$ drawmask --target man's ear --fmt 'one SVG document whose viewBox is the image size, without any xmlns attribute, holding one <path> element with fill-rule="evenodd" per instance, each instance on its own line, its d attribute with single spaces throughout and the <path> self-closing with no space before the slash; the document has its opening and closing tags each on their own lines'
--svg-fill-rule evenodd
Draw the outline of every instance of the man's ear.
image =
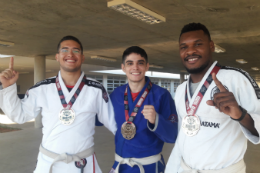
<svg viewBox="0 0 260 173">
<path fill-rule="evenodd" d="M 213 41 L 211 39 L 210 44 L 210 48 L 211 52 L 214 52 L 215 50 L 215 45 Z"/>
<path fill-rule="evenodd" d="M 85 60 L 85 57 L 86 56 L 82 55 L 82 64 Z"/>
<path fill-rule="evenodd" d="M 149 63 L 147 62 L 146 72 L 147 71 L 149 70 Z"/>
<path fill-rule="evenodd" d="M 59 61 L 59 57 L 57 56 L 59 56 L 58 52 L 55 56 L 56 61 Z"/>
<path fill-rule="evenodd" d="M 123 62 L 121 65 L 121 69 L 125 72 L 125 66 Z"/>
</svg>

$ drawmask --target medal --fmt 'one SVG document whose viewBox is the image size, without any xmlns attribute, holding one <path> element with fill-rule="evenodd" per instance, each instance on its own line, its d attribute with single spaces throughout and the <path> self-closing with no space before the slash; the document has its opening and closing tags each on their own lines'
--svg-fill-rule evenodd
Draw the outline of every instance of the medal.
<svg viewBox="0 0 260 173">
<path fill-rule="evenodd" d="M 187 136 L 193 136 L 197 134 L 200 128 L 200 120 L 198 116 L 195 115 L 191 116 L 193 115 L 189 115 L 185 116 L 182 120 L 182 128 L 184 132 Z"/>
<path fill-rule="evenodd" d="M 129 140 L 133 138 L 134 138 L 134 137 L 136 133 L 136 128 L 134 124 L 135 123 L 131 123 L 125 122 L 122 124 L 121 131 L 121 132 L 124 138 Z"/>
<path fill-rule="evenodd" d="M 195 135 L 199 132 L 200 128 L 200 120 L 198 116 L 196 115 L 195 114 L 200 104 L 200 103 L 204 96 L 209 86 L 212 82 L 213 81 L 212 77 L 212 73 L 213 73 L 217 74 L 220 68 L 222 68 L 217 65 L 214 66 L 214 67 L 204 82 L 204 83 L 200 89 L 197 96 L 195 98 L 193 103 L 191 107 L 189 106 L 189 102 L 187 92 L 187 86 L 189 83 L 189 81 L 187 82 L 185 94 L 185 102 L 186 110 L 188 115 L 184 117 L 183 116 L 182 122 L 182 126 L 181 126 L 183 131 L 186 135 L 191 137 Z"/>
<path fill-rule="evenodd" d="M 124 138 L 128 140 L 133 139 L 136 133 L 136 127 L 134 123 L 133 122 L 139 110 L 148 94 L 151 89 L 153 83 L 149 82 L 145 90 L 142 94 L 142 95 L 136 103 L 137 103 L 134 108 L 132 113 L 131 114 L 130 118 L 129 115 L 129 110 L 128 99 L 128 95 L 127 90 L 128 86 L 126 86 L 126 89 L 124 95 L 124 102 L 125 112 L 126 122 L 123 123 L 121 127 L 121 133 Z"/>
<path fill-rule="evenodd" d="M 75 119 L 75 112 L 71 109 L 62 109 L 59 114 L 59 118 L 62 124 L 67 125 L 68 125 L 72 124 Z"/>
<path fill-rule="evenodd" d="M 56 81 L 56 85 L 61 102 L 61 103 L 64 108 L 64 109 L 61 110 L 59 114 L 59 118 L 60 122 L 64 125 L 71 125 L 74 121 L 76 117 L 75 113 L 71 108 L 75 102 L 81 91 L 85 83 L 86 77 L 86 76 L 83 77 L 81 82 L 74 94 L 70 100 L 68 104 L 67 103 L 60 84 L 59 81 L 59 77 L 57 74 Z"/>
</svg>

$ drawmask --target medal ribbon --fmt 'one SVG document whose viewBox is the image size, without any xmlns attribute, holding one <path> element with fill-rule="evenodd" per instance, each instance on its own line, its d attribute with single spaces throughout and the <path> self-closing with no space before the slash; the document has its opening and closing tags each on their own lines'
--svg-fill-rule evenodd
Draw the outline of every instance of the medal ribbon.
<svg viewBox="0 0 260 173">
<path fill-rule="evenodd" d="M 85 74 L 84 77 L 82 79 L 82 80 L 78 88 L 75 92 L 68 104 L 67 103 L 65 99 L 65 97 L 63 93 L 62 89 L 59 82 L 59 78 L 57 74 L 56 81 L 56 85 L 58 92 L 62 105 L 64 108 L 65 109 L 71 109 L 72 106 L 76 100 L 80 93 L 85 83 L 86 78 Z"/>
<path fill-rule="evenodd" d="M 187 114 L 190 115 L 194 116 L 195 113 L 199 106 L 202 99 L 208 88 L 213 80 L 212 75 L 214 72 L 216 75 L 221 67 L 217 65 L 212 69 L 212 70 L 205 81 L 200 90 L 198 94 L 194 100 L 193 104 L 192 105 L 190 109 L 189 104 L 189 102 L 187 94 L 187 87 L 188 83 L 187 82 L 185 93 L 185 102 Z"/>
<path fill-rule="evenodd" d="M 126 88 L 124 95 L 124 99 L 125 115 L 126 120 L 128 123 L 132 123 L 137 114 L 137 113 L 142 105 L 144 101 L 151 89 L 152 85 L 152 84 L 150 81 L 142 95 L 135 106 L 135 107 L 132 112 L 130 118 L 129 115 L 129 109 L 128 100 L 128 96 L 127 91 L 128 93 L 127 85 Z"/>
</svg>

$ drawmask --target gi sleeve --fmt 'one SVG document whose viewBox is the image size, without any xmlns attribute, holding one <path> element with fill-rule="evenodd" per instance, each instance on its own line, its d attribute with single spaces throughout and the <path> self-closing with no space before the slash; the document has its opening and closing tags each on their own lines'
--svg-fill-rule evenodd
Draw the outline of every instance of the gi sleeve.
<svg viewBox="0 0 260 173">
<path fill-rule="evenodd" d="M 37 93 L 36 92 L 32 90 L 28 90 L 26 95 L 25 95 L 24 99 L 20 100 L 17 95 L 17 88 L 16 84 L 14 84 L 10 86 L 1 90 L 0 91 L 0 107 L 7 116 L 13 121 L 20 124 L 24 123 L 34 118 L 40 113 L 41 109 L 41 108 L 37 106 L 37 101 L 36 97 Z"/>
<path fill-rule="evenodd" d="M 232 88 L 233 93 L 239 105 L 246 109 L 254 121 L 254 126 L 258 133 L 259 135 L 260 133 L 260 89 L 257 84 L 254 80 L 255 79 L 251 78 L 247 72 L 244 72 L 244 75 L 240 73 L 238 73 L 238 77 L 233 79 L 233 84 L 234 88 Z M 246 138 L 254 144 L 259 144 L 260 142 L 259 137 L 255 136 L 248 130 L 239 123 L 242 130 Z"/>
<path fill-rule="evenodd" d="M 101 92 L 101 89 L 100 92 L 99 91 L 96 105 L 98 106 L 98 114 L 97 112 L 98 119 L 100 122 L 114 134 L 116 133 L 117 129 L 117 128 L 114 116 L 114 112 L 112 104 L 110 99 L 104 87 Z"/>
<path fill-rule="evenodd" d="M 149 129 L 155 133 L 162 141 L 170 143 L 174 143 L 177 137 L 178 119 L 174 102 L 169 92 L 167 90 L 163 95 L 159 101 L 160 104 L 159 109 L 156 116 L 156 120 L 154 125 L 147 121 L 147 125 Z"/>
<path fill-rule="evenodd" d="M 167 163 L 165 173 L 178 173 L 182 172 L 181 163 L 182 158 L 182 154 L 181 154 L 179 146 L 180 144 L 178 139 L 180 138 L 178 136 L 173 149 Z M 178 118 L 178 132 L 179 134 L 182 122 L 182 119 L 179 115 Z"/>
</svg>

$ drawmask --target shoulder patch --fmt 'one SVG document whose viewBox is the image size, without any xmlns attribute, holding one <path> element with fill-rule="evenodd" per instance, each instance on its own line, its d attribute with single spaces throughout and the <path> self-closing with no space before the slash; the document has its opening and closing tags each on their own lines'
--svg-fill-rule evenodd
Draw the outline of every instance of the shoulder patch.
<svg viewBox="0 0 260 173">
<path fill-rule="evenodd" d="M 211 90 L 210 98 L 211 96 L 211 100 L 214 100 L 214 96 L 215 94 L 220 92 L 219 88 L 216 86 Z M 229 92 L 229 88 L 228 90 L 227 86 L 224 85 L 224 86 Z"/>
<path fill-rule="evenodd" d="M 168 120 L 172 123 L 178 123 L 178 116 L 175 114 L 171 114 L 168 118 Z"/>
<path fill-rule="evenodd" d="M 221 70 L 222 69 L 229 70 L 233 70 L 237 71 L 241 73 L 249 80 L 253 87 L 255 91 L 257 98 L 260 99 L 260 89 L 258 85 L 254 79 L 249 75 L 249 73 L 241 69 L 228 66 L 222 66 Z"/>
<path fill-rule="evenodd" d="M 98 88 L 102 90 L 102 96 L 106 103 L 108 102 L 108 95 L 105 88 L 104 87 L 101 83 L 91 80 L 87 79 L 85 81 L 86 86 L 87 85 L 93 87 Z"/>
<path fill-rule="evenodd" d="M 55 83 L 55 79 L 57 78 L 48 78 L 50 79 L 46 79 L 36 83 L 36 84 L 29 89 L 29 90 L 40 86 L 43 85 L 52 84 L 50 83 Z"/>
</svg>

